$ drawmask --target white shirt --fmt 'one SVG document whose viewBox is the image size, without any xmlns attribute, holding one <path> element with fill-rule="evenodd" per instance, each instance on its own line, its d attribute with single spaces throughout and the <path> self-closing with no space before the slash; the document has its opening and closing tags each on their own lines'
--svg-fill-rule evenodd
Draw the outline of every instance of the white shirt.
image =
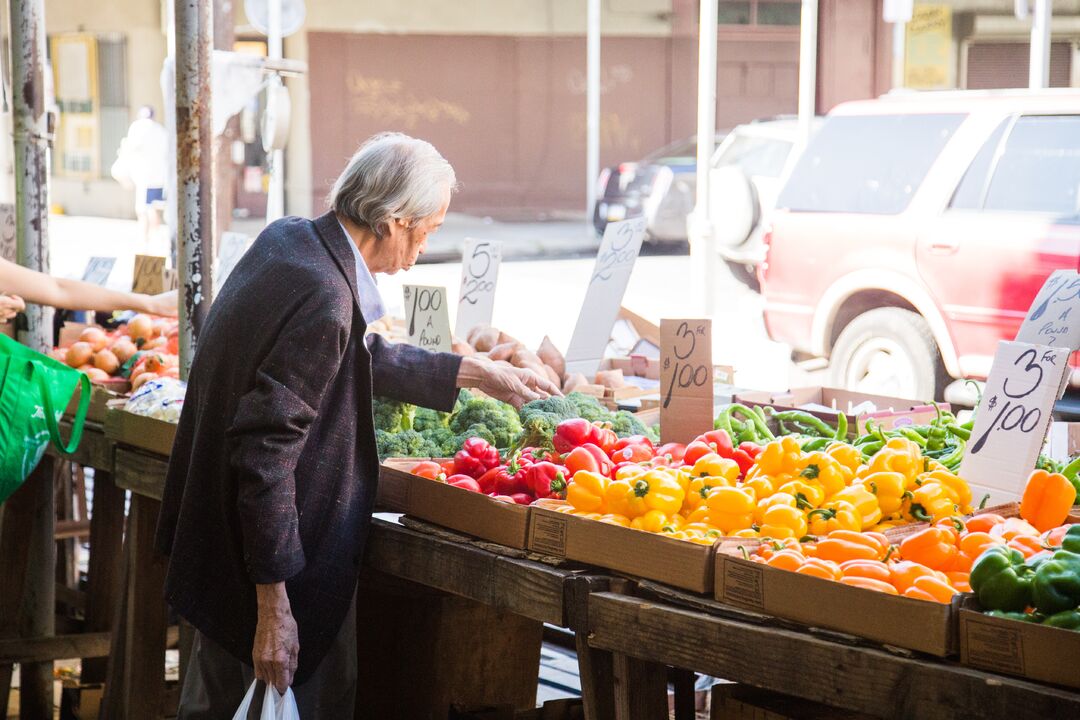
<svg viewBox="0 0 1080 720">
<path fill-rule="evenodd" d="M 386 314 L 386 310 L 380 295 L 375 278 L 368 269 L 364 260 L 355 243 L 346 229 L 339 221 L 340 226 L 355 257 L 357 295 L 364 320 L 368 324 L 374 323 Z"/>
</svg>

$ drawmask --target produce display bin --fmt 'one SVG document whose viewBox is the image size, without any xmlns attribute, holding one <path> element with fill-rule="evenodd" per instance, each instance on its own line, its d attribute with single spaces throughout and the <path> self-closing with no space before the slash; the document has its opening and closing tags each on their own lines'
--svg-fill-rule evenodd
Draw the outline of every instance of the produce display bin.
<svg viewBox="0 0 1080 720">
<path fill-rule="evenodd" d="M 171 453 L 177 426 L 173 423 L 132 413 L 117 407 L 108 407 L 105 414 L 104 422 L 105 436 L 115 442 L 168 457 Z"/>
<path fill-rule="evenodd" d="M 808 625 L 842 632 L 877 642 L 944 657 L 955 654 L 955 606 L 889 595 L 772 567 L 744 559 L 740 547 L 752 552 L 760 541 L 727 539 L 719 542 L 716 551 L 715 596 L 719 601 Z"/>
<path fill-rule="evenodd" d="M 807 405 L 818 405 L 833 408 L 833 412 L 812 408 L 804 411 L 827 422 L 834 423 L 839 412 L 847 414 L 849 433 L 864 433 L 866 420 L 872 420 L 886 430 L 905 426 L 927 424 L 936 418 L 937 412 L 933 405 L 896 397 L 855 392 L 830 387 L 815 386 L 793 389 L 783 392 L 753 391 L 739 391 L 732 401 L 749 406 L 770 406 L 779 411 L 798 410 Z M 851 410 L 866 401 L 870 401 L 878 408 L 875 412 L 853 414 Z M 943 410 L 949 410 L 951 406 L 946 402 L 938 405 Z"/>
<path fill-rule="evenodd" d="M 91 383 L 91 397 L 86 419 L 93 422 L 103 423 L 110 403 L 121 399 L 130 392 L 130 383 L 125 380 L 111 380 L 104 383 Z M 81 382 L 65 410 L 65 416 L 74 417 L 81 398 Z"/>
<path fill-rule="evenodd" d="M 476 537 L 516 549 L 526 549 L 530 507 L 493 499 L 485 495 L 414 475 L 408 471 L 421 459 L 392 459 L 385 460 L 381 467 L 376 502 L 377 509 L 404 513 Z"/>
<path fill-rule="evenodd" d="M 707 593 L 712 586 L 713 560 L 712 547 L 559 512 L 540 506 L 533 506 L 527 548 L 537 553 L 580 562 L 700 593 Z"/>
<path fill-rule="evenodd" d="M 1080 656 L 1080 632 L 1004 618 L 993 617 L 982 613 L 974 596 L 967 596 L 959 610 L 959 640 L 962 664 L 979 669 L 1080 689 L 1080 674 L 1077 670 L 1077 660 Z"/>
</svg>

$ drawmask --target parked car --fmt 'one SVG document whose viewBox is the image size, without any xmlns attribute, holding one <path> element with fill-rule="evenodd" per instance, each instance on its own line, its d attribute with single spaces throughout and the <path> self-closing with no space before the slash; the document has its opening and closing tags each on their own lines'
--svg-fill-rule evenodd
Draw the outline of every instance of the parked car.
<svg viewBox="0 0 1080 720">
<path fill-rule="evenodd" d="M 718 148 L 714 157 L 710 179 L 710 213 L 717 250 L 736 278 L 756 290 L 757 285 L 756 268 L 765 254 L 761 237 L 774 207 L 783 180 L 797 158 L 794 150 L 797 144 L 798 124 L 795 118 L 779 118 L 771 120 L 752 122 L 736 127 Z M 812 131 L 820 126 L 820 119 L 815 118 Z"/>
<path fill-rule="evenodd" d="M 602 169 L 598 182 L 598 200 L 594 209 L 593 222 L 598 235 L 603 233 L 607 223 L 644 215 L 648 216 L 646 241 L 655 242 L 678 242 L 686 240 L 686 216 L 693 208 L 695 201 L 695 187 L 697 140 L 695 136 L 674 143 L 651 153 L 638 162 L 628 162 Z M 716 139 L 718 144 L 723 141 L 724 134 L 717 134 Z"/>
<path fill-rule="evenodd" d="M 1080 91 L 1054 90 L 892 94 L 876 100 L 842 104 L 829 115 L 793 169 L 780 194 L 764 242 L 766 253 L 760 269 L 767 333 L 802 354 L 828 358 L 832 383 L 852 389 L 918 399 L 940 398 L 953 378 L 986 378 L 999 340 L 1013 339 L 1035 295 L 1054 269 L 1080 267 Z M 1080 389 L 1080 353 L 1072 354 L 1071 386 Z"/>
</svg>

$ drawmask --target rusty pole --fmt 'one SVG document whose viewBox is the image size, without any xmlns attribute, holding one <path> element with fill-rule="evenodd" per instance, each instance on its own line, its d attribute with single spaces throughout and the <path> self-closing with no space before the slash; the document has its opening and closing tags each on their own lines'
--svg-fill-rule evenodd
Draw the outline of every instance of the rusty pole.
<svg viewBox="0 0 1080 720">
<path fill-rule="evenodd" d="M 181 375 L 186 379 L 196 346 L 198 335 L 210 306 L 212 282 L 211 274 L 214 215 L 212 151 L 211 71 L 213 28 L 211 3 L 207 0 L 175 0 L 177 179 L 177 233 L 180 288 L 180 343 Z"/>
<path fill-rule="evenodd" d="M 48 230 L 48 183 L 46 157 L 49 130 L 45 102 L 45 29 L 44 0 L 10 0 L 17 254 L 19 264 L 44 273 L 49 273 Z M 29 558 L 23 583 L 17 624 L 20 637 L 41 637 L 54 635 L 55 590 L 54 573 L 56 550 L 54 539 L 55 504 L 51 461 L 42 462 L 20 490 L 28 502 L 22 510 L 30 521 L 29 532 L 21 541 Z M 24 720 L 44 720 L 53 718 L 53 665 L 52 661 L 21 664 L 20 717 Z M 26 313 L 28 325 L 20 340 L 38 351 L 45 351 L 52 346 L 53 326 L 53 308 L 29 304 Z"/>
</svg>

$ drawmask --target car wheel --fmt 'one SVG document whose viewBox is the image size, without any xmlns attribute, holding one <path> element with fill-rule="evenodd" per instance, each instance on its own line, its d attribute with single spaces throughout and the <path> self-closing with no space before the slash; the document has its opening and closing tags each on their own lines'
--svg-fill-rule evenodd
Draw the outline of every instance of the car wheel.
<svg viewBox="0 0 1080 720">
<path fill-rule="evenodd" d="M 857 316 L 840 333 L 830 357 L 830 380 L 836 387 L 873 394 L 894 396 L 923 401 L 937 399 L 944 391 L 946 376 L 940 354 L 929 326 L 921 314 L 898 308 L 879 308 Z"/>
<path fill-rule="evenodd" d="M 735 279 L 756 293 L 760 293 L 760 284 L 757 277 L 755 266 L 729 260 L 724 260 L 730 272 Z"/>
</svg>

